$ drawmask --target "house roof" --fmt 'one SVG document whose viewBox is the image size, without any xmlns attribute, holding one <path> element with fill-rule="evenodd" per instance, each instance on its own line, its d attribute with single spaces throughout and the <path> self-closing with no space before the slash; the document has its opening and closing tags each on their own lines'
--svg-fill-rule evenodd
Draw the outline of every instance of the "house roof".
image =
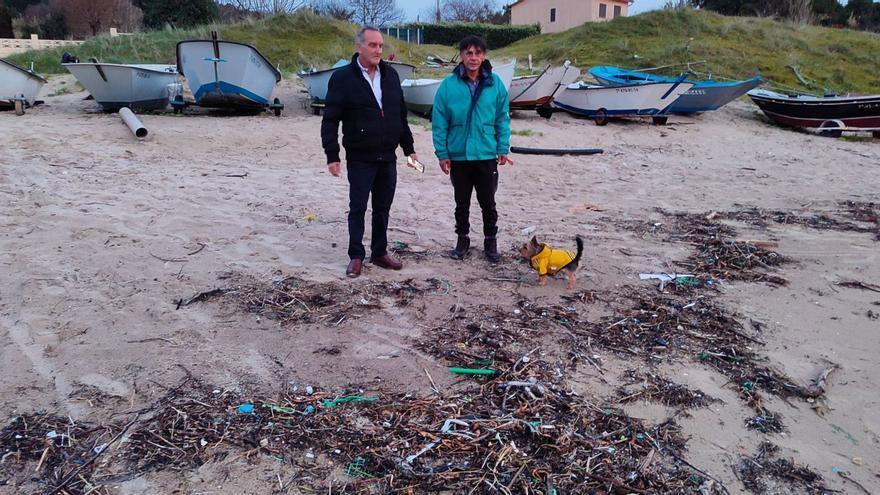
<svg viewBox="0 0 880 495">
<path fill-rule="evenodd" d="M 625 3 L 630 4 L 634 1 L 632 0 L 605 0 L 614 3 Z M 510 6 L 511 10 L 514 7 L 518 6 L 518 5 L 526 2 L 528 0 L 517 0 L 517 1 L 511 4 Z"/>
</svg>

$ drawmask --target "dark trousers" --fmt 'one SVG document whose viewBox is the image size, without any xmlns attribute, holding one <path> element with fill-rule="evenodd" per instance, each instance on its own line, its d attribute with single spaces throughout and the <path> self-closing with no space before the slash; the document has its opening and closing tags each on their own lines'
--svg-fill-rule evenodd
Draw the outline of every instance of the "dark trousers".
<svg viewBox="0 0 880 495">
<path fill-rule="evenodd" d="M 454 189 L 455 205 L 455 233 L 461 236 L 468 235 L 470 231 L 469 216 L 472 192 L 476 191 L 477 199 L 482 211 L 484 237 L 495 237 L 497 233 L 497 214 L 495 198 L 498 183 L 497 160 L 469 161 L 452 161 L 450 176 Z"/>
<path fill-rule="evenodd" d="M 349 211 L 348 218 L 349 240 L 348 252 L 350 259 L 364 259 L 366 253 L 363 243 L 365 227 L 365 217 L 368 199 L 372 193 L 372 218 L 371 257 L 380 257 L 387 254 L 387 231 L 390 210 L 395 192 L 397 174 L 395 161 L 383 162 L 366 162 L 348 161 L 347 166 L 347 176 L 349 183 Z"/>
</svg>

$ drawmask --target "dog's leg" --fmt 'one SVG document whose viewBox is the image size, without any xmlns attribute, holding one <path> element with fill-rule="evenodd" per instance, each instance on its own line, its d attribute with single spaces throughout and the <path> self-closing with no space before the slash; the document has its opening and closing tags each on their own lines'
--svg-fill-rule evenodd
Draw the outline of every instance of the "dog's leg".
<svg viewBox="0 0 880 495">
<path fill-rule="evenodd" d="M 576 284 L 576 276 L 574 271 L 573 270 L 569 270 L 567 271 L 568 281 L 568 288 L 569 290 L 573 290 L 575 288 Z"/>
<path fill-rule="evenodd" d="M 546 275 L 539 275 L 538 281 L 538 285 L 541 286 L 545 286 L 547 282 L 546 279 L 547 279 Z"/>
</svg>

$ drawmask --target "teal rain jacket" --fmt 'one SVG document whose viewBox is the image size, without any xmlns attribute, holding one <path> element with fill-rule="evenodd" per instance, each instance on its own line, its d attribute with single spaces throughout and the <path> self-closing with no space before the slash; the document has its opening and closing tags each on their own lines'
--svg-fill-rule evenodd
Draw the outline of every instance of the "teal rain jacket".
<svg viewBox="0 0 880 495">
<path fill-rule="evenodd" d="M 490 160 L 509 153 L 510 141 L 510 123 L 508 94 L 500 78 L 492 72 L 491 64 L 485 60 L 481 67 L 476 90 L 472 96 L 463 64 L 459 64 L 450 76 L 446 77 L 440 85 L 434 99 L 432 118 L 433 142 L 437 158 L 457 161 Z"/>
</svg>

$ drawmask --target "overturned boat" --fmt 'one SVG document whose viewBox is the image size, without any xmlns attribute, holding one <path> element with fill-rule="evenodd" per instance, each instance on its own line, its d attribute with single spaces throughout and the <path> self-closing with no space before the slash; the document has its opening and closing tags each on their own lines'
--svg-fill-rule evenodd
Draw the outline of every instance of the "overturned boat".
<svg viewBox="0 0 880 495">
<path fill-rule="evenodd" d="M 250 111 L 269 109 L 279 116 L 284 107 L 278 98 L 271 100 L 275 85 L 281 80 L 281 74 L 257 49 L 250 45 L 236 42 L 218 40 L 216 32 L 212 32 L 212 40 L 186 40 L 177 43 L 177 71 L 186 78 L 192 92 L 196 105 L 208 108 L 219 108 L 240 111 Z M 177 97 L 172 103 L 176 111 L 181 110 L 188 104 L 184 102 L 182 97 Z"/>
<path fill-rule="evenodd" d="M 34 105 L 38 94 L 42 87 L 47 81 L 31 70 L 30 71 L 0 59 L 0 106 L 14 108 L 17 115 L 23 114 L 26 108 Z"/>
<path fill-rule="evenodd" d="M 170 99 L 181 91 L 176 68 L 172 65 L 150 64 L 120 64 L 102 63 L 93 58 L 91 63 L 61 63 L 65 68 L 74 75 L 82 85 L 106 111 L 117 111 L 124 106 L 135 110 L 154 110 L 167 108 Z"/>
<path fill-rule="evenodd" d="M 651 116 L 655 124 L 664 125 L 667 120 L 668 108 L 683 94 L 692 88 L 692 84 L 684 81 L 683 77 L 675 82 L 669 83 L 659 82 L 610 86 L 601 86 L 589 85 L 582 82 L 571 84 L 557 94 L 551 104 L 555 108 L 574 114 L 594 119 L 597 125 L 606 125 L 610 117 L 635 116 Z"/>
<path fill-rule="evenodd" d="M 575 81 L 579 75 L 579 69 L 571 66 L 567 60 L 562 67 L 553 67 L 549 65 L 538 75 L 514 77 L 511 83 L 509 93 L 511 109 L 534 109 L 547 106 L 557 92 Z"/>
<path fill-rule="evenodd" d="M 835 95 L 821 96 L 784 94 L 762 89 L 749 91 L 749 96 L 768 118 L 779 125 L 815 131 L 833 137 L 839 137 L 843 131 L 865 131 L 872 132 L 874 136 L 880 138 L 880 95 L 858 96 L 841 96 Z"/>
<path fill-rule="evenodd" d="M 699 113 L 716 110 L 741 96 L 763 83 L 759 75 L 749 79 L 728 81 L 706 80 L 699 81 L 689 80 L 694 86 L 684 94 L 668 109 L 668 113 L 686 114 Z M 649 72 L 627 70 L 611 66 L 599 66 L 589 69 L 590 74 L 602 85 L 609 86 L 638 83 L 655 82 L 672 83 L 677 79 L 648 73 Z"/>
</svg>

